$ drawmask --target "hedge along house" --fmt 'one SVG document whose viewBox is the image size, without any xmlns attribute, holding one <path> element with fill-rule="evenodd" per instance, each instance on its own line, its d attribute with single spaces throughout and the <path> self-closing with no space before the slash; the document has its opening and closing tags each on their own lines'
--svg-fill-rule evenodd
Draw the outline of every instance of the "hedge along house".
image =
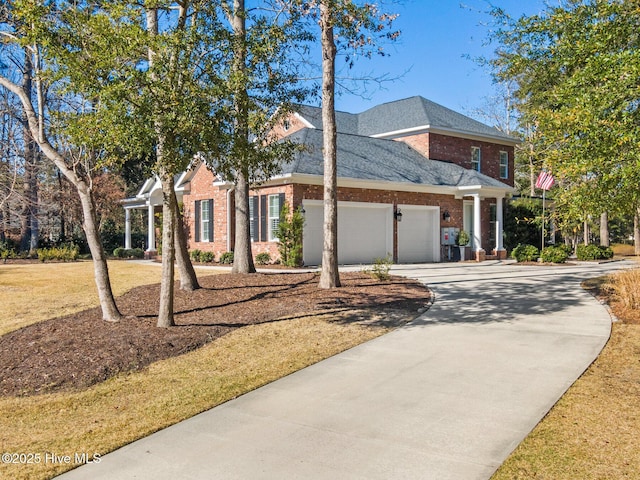
<svg viewBox="0 0 640 480">
<path fill-rule="evenodd" d="M 359 114 L 336 112 L 337 129 L 338 215 L 338 255 L 340 264 L 368 263 L 390 254 L 397 263 L 437 262 L 451 258 L 455 232 L 463 229 L 471 234 L 469 255 L 478 260 L 486 258 L 486 252 L 499 258 L 507 257 L 502 243 L 503 201 L 513 193 L 514 147 L 519 141 L 497 130 L 421 97 L 410 98 L 377 106 Z M 273 259 L 278 258 L 277 231 L 280 210 L 285 201 L 293 209 L 301 207 L 304 213 L 303 256 L 305 265 L 318 265 L 322 255 L 323 188 L 322 127 L 321 108 L 302 106 L 283 123 L 278 133 L 307 146 L 292 161 L 283 165 L 281 174 L 254 188 L 250 195 L 250 226 L 254 253 L 269 252 Z M 220 180 L 201 163 L 196 162 L 191 170 L 182 175 L 176 185 L 181 190 L 190 248 L 220 253 L 233 250 L 234 226 L 233 185 Z"/>
</svg>

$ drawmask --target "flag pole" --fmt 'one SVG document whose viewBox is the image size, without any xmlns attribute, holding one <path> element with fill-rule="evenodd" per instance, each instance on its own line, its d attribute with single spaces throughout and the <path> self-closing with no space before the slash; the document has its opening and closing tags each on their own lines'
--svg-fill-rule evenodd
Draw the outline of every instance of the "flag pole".
<svg viewBox="0 0 640 480">
<path fill-rule="evenodd" d="M 542 221 L 542 233 L 541 238 L 542 236 L 541 243 L 541 253 L 544 248 L 545 234 L 545 197 L 546 189 L 543 188 L 543 200 Z"/>
</svg>

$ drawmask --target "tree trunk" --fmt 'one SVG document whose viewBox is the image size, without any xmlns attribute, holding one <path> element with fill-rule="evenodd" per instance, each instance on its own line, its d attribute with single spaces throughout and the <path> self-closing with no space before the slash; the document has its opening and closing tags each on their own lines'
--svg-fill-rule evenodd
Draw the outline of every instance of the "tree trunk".
<svg viewBox="0 0 640 480">
<path fill-rule="evenodd" d="M 0 76 L 0 84 L 18 97 L 22 103 L 27 119 L 32 137 L 36 140 L 43 154 L 56 165 L 61 172 L 75 187 L 80 197 L 83 208 L 84 219 L 83 224 L 89 245 L 93 257 L 95 277 L 95 281 L 98 289 L 100 303 L 104 320 L 115 321 L 119 320 L 123 317 L 118 310 L 112 293 L 106 260 L 103 254 L 102 244 L 95 219 L 95 203 L 85 179 L 79 176 L 77 172 L 67 166 L 65 160 L 43 135 L 39 135 L 39 123 L 31 99 L 21 87 Z"/>
<path fill-rule="evenodd" d="M 182 214 L 180 212 L 178 208 L 174 209 L 176 216 L 174 220 L 175 231 L 174 233 L 176 252 L 176 262 L 180 277 L 180 290 L 193 291 L 200 288 L 194 268 L 189 256 Z M 175 204 L 177 205 L 177 199 L 174 199 Z M 173 194 L 175 198 L 175 192 Z"/>
<path fill-rule="evenodd" d="M 336 47 L 334 37 L 332 12 L 328 0 L 322 0 L 320 4 L 320 17 L 322 56 L 322 113 L 323 135 L 324 175 L 324 211 L 322 268 L 319 284 L 319 288 L 335 288 L 340 286 L 340 281 L 338 267 L 338 251 L 337 238 L 338 234 L 337 215 L 337 137 L 335 117 L 335 69 Z"/>
<path fill-rule="evenodd" d="M 256 271 L 253 259 L 250 235 L 249 212 L 249 185 L 244 173 L 238 173 L 236 180 L 236 187 L 234 192 L 235 198 L 235 238 L 234 259 L 232 273 L 255 273 Z"/>
<path fill-rule="evenodd" d="M 635 255 L 640 255 L 640 206 L 636 211 L 634 218 L 634 251 Z"/>
<path fill-rule="evenodd" d="M 94 269 L 94 275 L 103 315 L 103 320 L 110 321 L 117 321 L 122 319 L 122 315 L 118 309 L 113 296 L 109 278 L 107 261 L 100 235 L 98 230 L 97 223 L 95 204 L 91 190 L 84 184 L 76 186 L 80 197 L 83 214 L 83 228 L 92 257 Z"/>
<path fill-rule="evenodd" d="M 29 127 L 26 117 L 23 122 L 24 169 L 23 184 L 23 204 L 21 224 L 21 250 L 32 252 L 37 249 L 39 232 L 38 232 L 37 209 L 38 205 L 37 180 L 37 156 L 36 145 Z M 33 94 L 32 78 L 33 68 L 31 60 L 31 55 L 26 50 L 22 85 L 23 91 L 31 98 Z"/>
<path fill-rule="evenodd" d="M 163 168 L 159 175 L 161 181 L 163 198 L 162 259 L 162 266 L 161 289 L 159 303 L 159 313 L 157 323 L 157 327 L 170 327 L 175 325 L 173 313 L 174 289 L 174 280 L 175 276 L 174 267 L 175 260 L 174 227 L 176 215 L 175 211 L 176 207 L 175 203 L 174 182 L 173 175 Z M 161 151 L 161 144 L 157 147 Z"/>
<path fill-rule="evenodd" d="M 608 214 L 606 211 L 601 214 L 600 221 L 600 245 L 606 247 L 610 246 L 609 234 L 608 219 Z"/>
<path fill-rule="evenodd" d="M 255 273 L 256 271 L 253 259 L 250 236 L 249 201 L 249 170 L 241 164 L 235 179 L 235 236 L 234 259 L 232 273 Z M 230 19 L 235 40 L 233 48 L 234 57 L 233 70 L 237 77 L 242 79 L 246 78 L 247 41 L 245 0 L 234 0 L 234 7 L 233 14 Z M 234 93 L 234 103 L 236 123 L 236 142 L 243 145 L 238 151 L 246 151 L 250 143 L 249 136 L 248 95 L 245 82 L 237 82 Z"/>
<path fill-rule="evenodd" d="M 585 219 L 583 225 L 583 239 L 584 245 L 589 245 L 590 231 L 588 221 L 588 219 Z"/>
</svg>

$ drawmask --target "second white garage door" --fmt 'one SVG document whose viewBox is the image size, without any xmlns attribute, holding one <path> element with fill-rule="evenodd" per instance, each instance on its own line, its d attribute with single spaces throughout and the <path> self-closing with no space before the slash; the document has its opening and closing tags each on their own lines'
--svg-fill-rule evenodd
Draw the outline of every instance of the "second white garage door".
<svg viewBox="0 0 640 480">
<path fill-rule="evenodd" d="M 393 206 L 388 204 L 350 202 L 338 202 L 338 263 L 343 264 L 371 264 L 375 258 L 383 258 L 393 251 Z M 303 236 L 304 265 L 317 265 L 321 263 L 323 242 L 323 207 L 321 201 L 305 200 L 303 206 L 305 213 L 305 224 Z"/>
<path fill-rule="evenodd" d="M 399 205 L 398 207 L 402 213 L 402 219 L 398 224 L 398 263 L 427 263 L 440 261 L 439 226 L 439 207 L 404 205 Z"/>
</svg>

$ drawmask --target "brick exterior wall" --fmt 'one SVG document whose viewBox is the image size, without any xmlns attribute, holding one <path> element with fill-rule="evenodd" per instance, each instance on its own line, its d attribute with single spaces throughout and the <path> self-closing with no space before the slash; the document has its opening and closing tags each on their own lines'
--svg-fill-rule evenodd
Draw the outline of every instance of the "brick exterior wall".
<svg viewBox="0 0 640 480">
<path fill-rule="evenodd" d="M 213 173 L 203 165 L 200 165 L 191 180 L 190 185 L 190 193 L 183 196 L 184 216 L 185 227 L 187 234 L 188 249 L 215 252 L 217 258 L 228 249 L 227 212 L 227 188 L 212 185 L 216 180 Z M 213 212 L 211 212 L 213 225 L 213 241 L 206 242 L 202 241 L 196 243 L 195 220 L 196 216 L 195 209 L 196 201 L 213 200 Z M 233 230 L 230 237 L 233 238 Z M 233 194 L 230 199 L 233 200 Z"/>
<path fill-rule="evenodd" d="M 468 169 L 471 169 L 471 147 L 479 147 L 481 152 L 481 159 L 480 172 L 509 185 L 514 186 L 514 146 L 503 145 L 432 133 L 424 133 L 403 137 L 396 140 L 407 143 L 429 159 L 451 162 Z M 508 179 L 500 178 L 500 151 L 508 152 Z"/>
</svg>

